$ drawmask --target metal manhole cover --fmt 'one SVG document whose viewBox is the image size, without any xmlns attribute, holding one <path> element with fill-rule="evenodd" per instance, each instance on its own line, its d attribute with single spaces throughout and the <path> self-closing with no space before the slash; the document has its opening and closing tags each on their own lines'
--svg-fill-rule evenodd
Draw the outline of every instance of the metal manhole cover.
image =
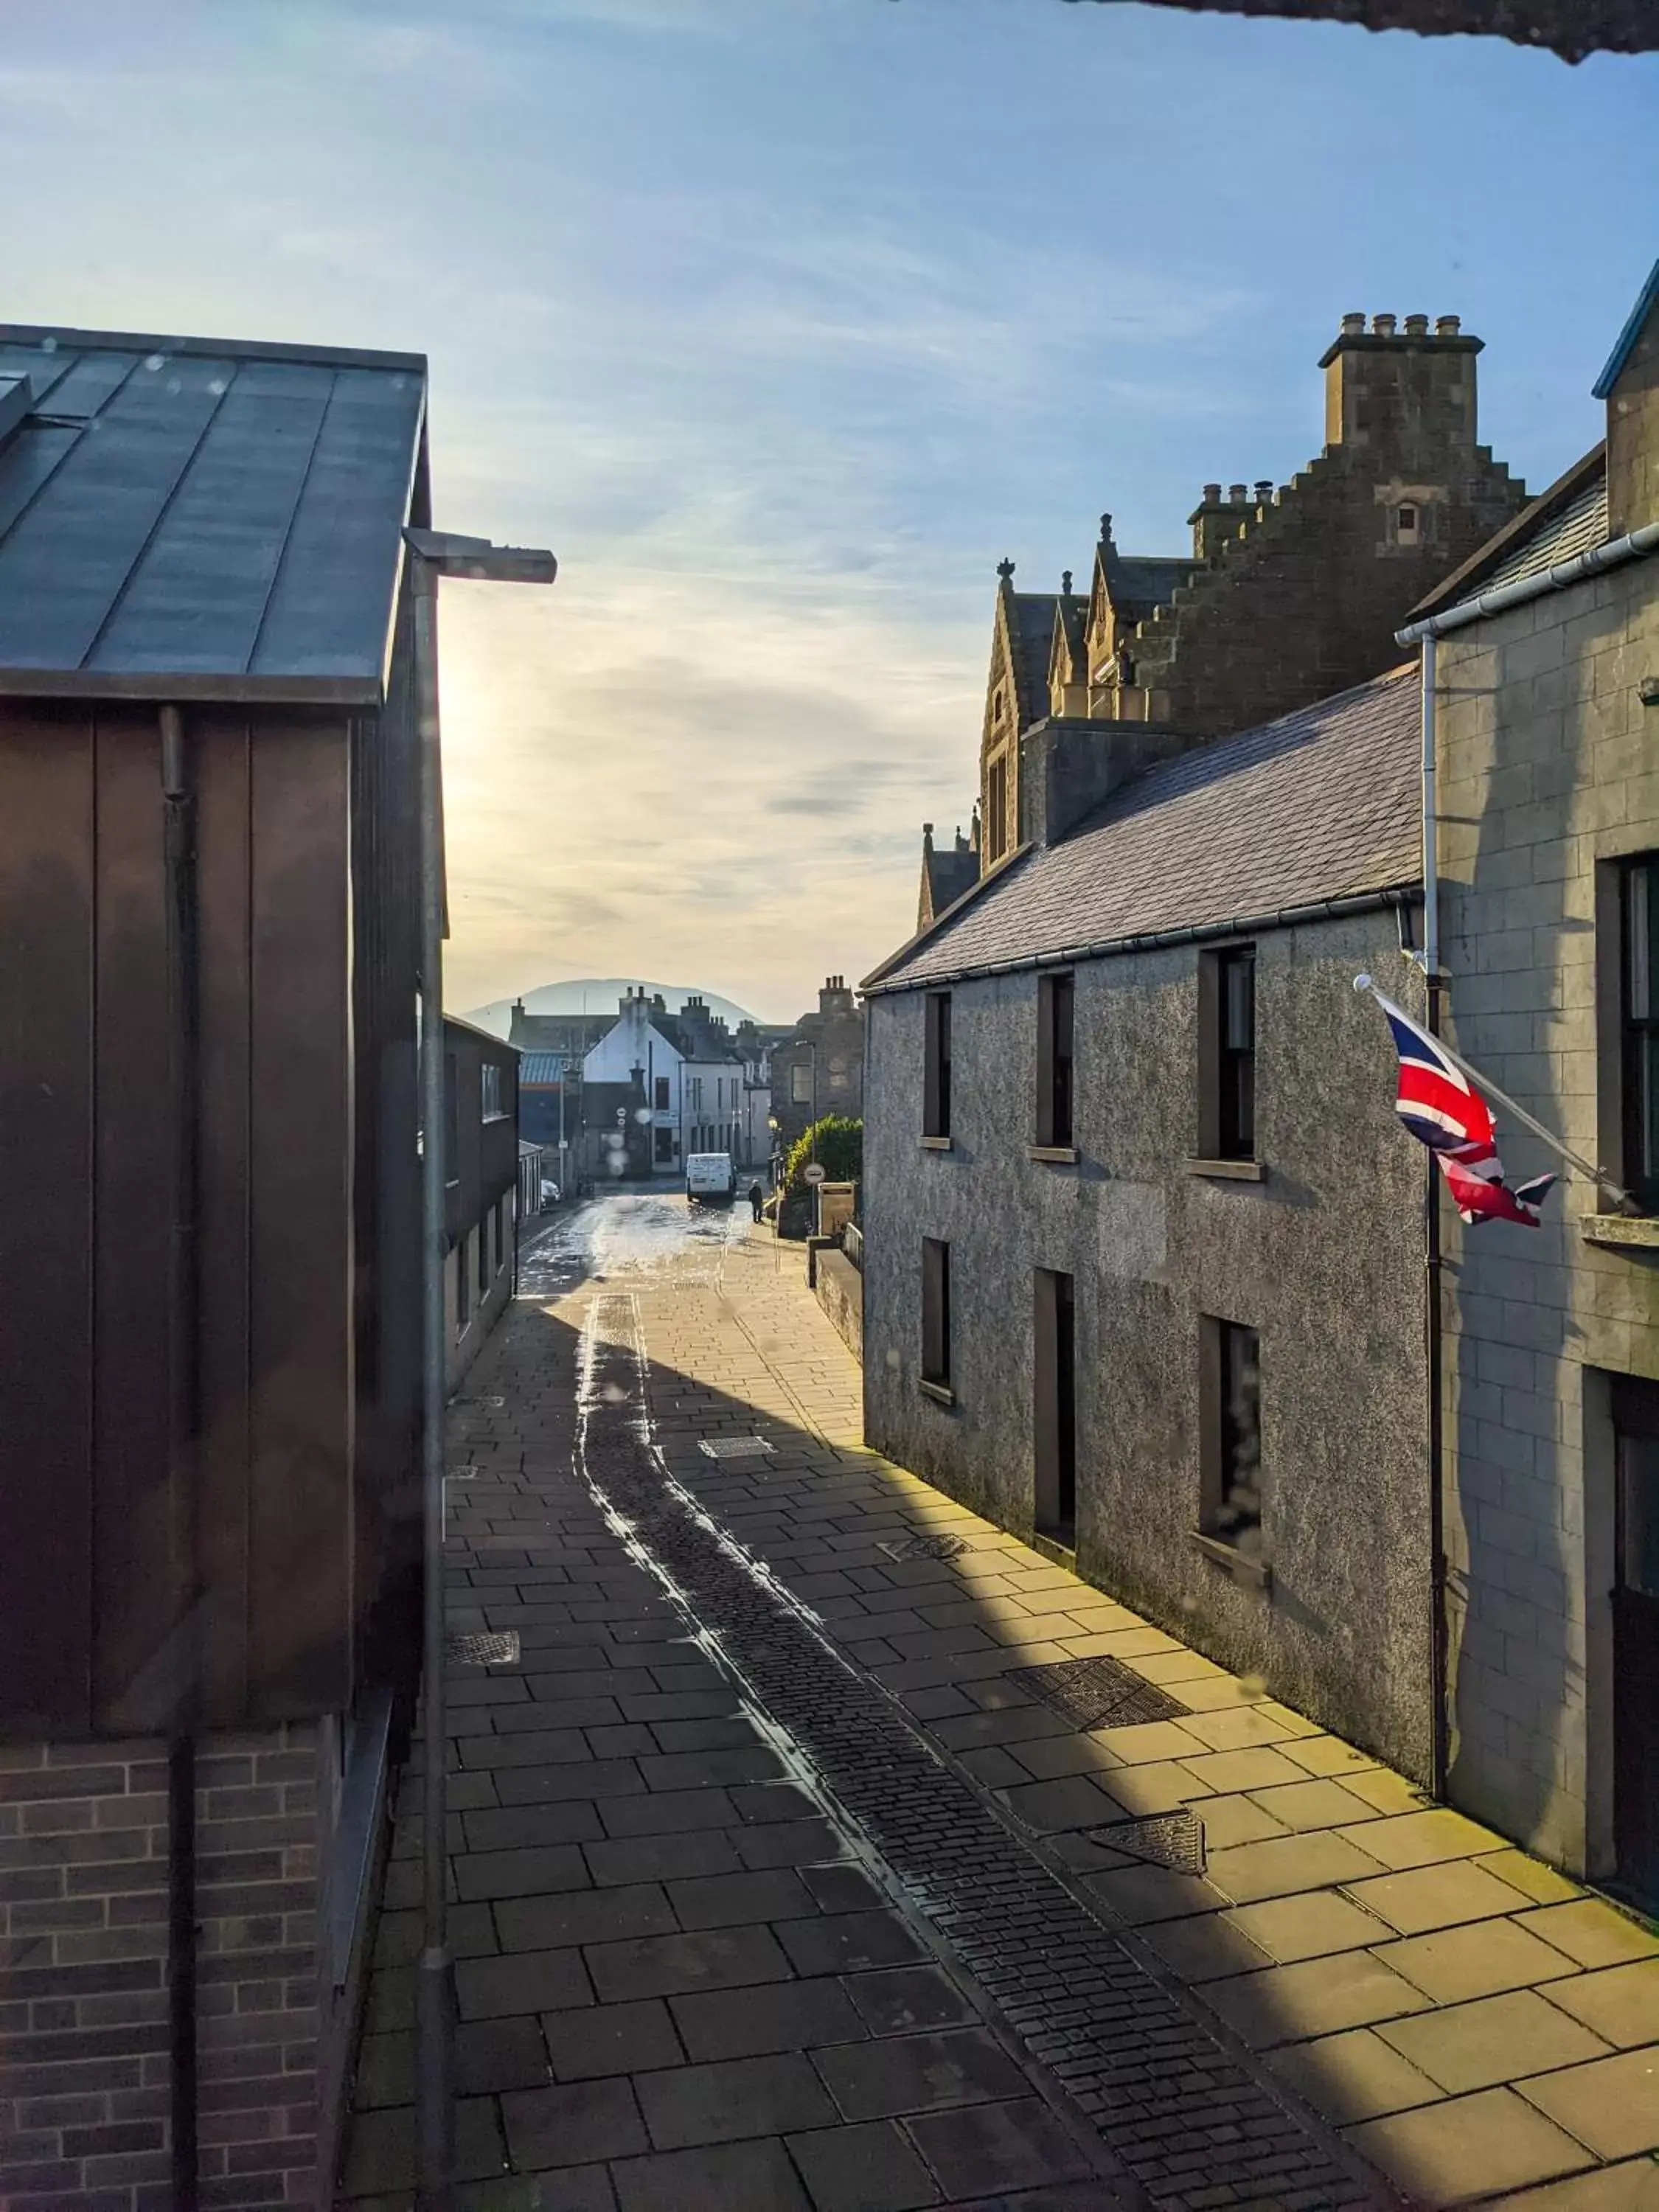
<svg viewBox="0 0 1659 2212">
<path fill-rule="evenodd" d="M 700 1438 L 699 1449 L 711 1459 L 721 1461 L 762 1456 L 770 1453 L 773 1447 L 766 1439 L 757 1437 L 733 1437 Z"/>
<path fill-rule="evenodd" d="M 509 1665 L 520 1663 L 521 1656 L 520 1638 L 519 1632 L 475 1632 L 451 1634 L 446 1640 L 446 1657 L 451 1664 L 483 1666 Z"/>
<path fill-rule="evenodd" d="M 1168 1692 L 1109 1656 L 1059 1662 L 1013 1670 L 1002 1679 L 1017 1686 L 1081 1729 L 1137 1724 L 1173 1718 L 1189 1710 Z"/>
<path fill-rule="evenodd" d="M 951 1560 L 971 1548 L 964 1539 L 947 1534 L 913 1534 L 882 1542 L 877 1547 L 880 1551 L 896 1561 L 917 1559 Z"/>
<path fill-rule="evenodd" d="M 1205 1832 L 1201 1818 L 1188 1809 L 1172 1814 L 1153 1817 L 1089 1832 L 1091 1840 L 1113 1850 L 1158 1866 L 1194 1875 L 1203 1875 L 1206 1867 Z"/>
</svg>

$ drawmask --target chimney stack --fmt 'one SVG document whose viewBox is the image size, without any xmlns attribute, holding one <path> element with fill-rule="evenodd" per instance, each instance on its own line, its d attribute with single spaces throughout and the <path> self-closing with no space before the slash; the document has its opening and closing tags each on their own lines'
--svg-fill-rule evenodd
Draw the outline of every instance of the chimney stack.
<svg viewBox="0 0 1659 2212">
<path fill-rule="evenodd" d="M 1249 488 L 1244 483 L 1231 484 L 1229 489 L 1229 496 L 1231 503 L 1235 507 L 1243 507 L 1248 504 L 1249 497 Z"/>
<path fill-rule="evenodd" d="M 1340 334 L 1321 359 L 1326 375 L 1326 446 L 1368 450 L 1382 472 L 1440 481 L 1451 470 L 1472 459 L 1477 436 L 1475 356 L 1482 349 L 1480 339 L 1462 335 L 1458 317 L 1440 316 L 1431 336 L 1427 316 L 1409 315 L 1402 332 L 1395 314 L 1376 313 L 1366 330 L 1364 316 L 1344 315 Z"/>
<path fill-rule="evenodd" d="M 1256 480 L 1255 489 L 1257 504 L 1263 506 L 1272 504 L 1275 486 L 1273 480 Z"/>
</svg>

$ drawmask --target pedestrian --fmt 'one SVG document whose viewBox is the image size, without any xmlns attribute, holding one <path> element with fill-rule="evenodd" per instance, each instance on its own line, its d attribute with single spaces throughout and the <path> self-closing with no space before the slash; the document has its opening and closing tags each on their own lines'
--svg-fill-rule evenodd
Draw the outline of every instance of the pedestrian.
<svg viewBox="0 0 1659 2212">
<path fill-rule="evenodd" d="M 763 1214 L 763 1195 L 762 1187 L 758 1180 L 751 1181 L 748 1194 L 754 1221 L 757 1224 L 761 1221 Z"/>
</svg>

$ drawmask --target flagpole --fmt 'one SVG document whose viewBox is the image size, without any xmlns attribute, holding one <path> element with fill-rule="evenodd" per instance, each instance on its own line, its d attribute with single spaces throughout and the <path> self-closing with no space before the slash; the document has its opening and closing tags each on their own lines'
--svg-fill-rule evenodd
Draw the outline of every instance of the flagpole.
<svg viewBox="0 0 1659 2212">
<path fill-rule="evenodd" d="M 1437 1035 L 1435 1041 L 1439 1050 L 1471 1080 L 1570 1165 L 1617 1199 L 1622 1206 L 1633 1212 L 1638 1210 L 1633 1196 L 1602 1170 L 1570 1149 L 1551 1131 Z M 1355 977 L 1355 989 L 1382 998 L 1369 974 Z"/>
</svg>

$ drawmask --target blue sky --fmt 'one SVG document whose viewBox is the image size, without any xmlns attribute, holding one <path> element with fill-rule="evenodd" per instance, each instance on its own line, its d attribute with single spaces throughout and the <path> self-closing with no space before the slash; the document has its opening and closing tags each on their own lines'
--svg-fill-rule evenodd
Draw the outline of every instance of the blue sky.
<svg viewBox="0 0 1659 2212">
<path fill-rule="evenodd" d="M 1288 477 L 1322 441 L 1321 355 L 1345 310 L 1456 313 L 1482 337 L 1482 438 L 1539 488 L 1601 433 L 1589 387 L 1659 246 L 1659 62 L 1600 57 L 1577 69 L 1504 46 L 1044 0 L 8 0 L 0 60 L 0 179 L 7 319 L 416 347 L 430 355 L 437 517 L 442 526 L 555 545 L 563 570 L 553 593 L 451 591 L 443 617 L 456 1006 L 567 975 L 672 972 L 780 1018 L 799 1012 L 826 971 L 860 975 L 913 926 L 921 820 L 964 821 L 972 796 L 995 562 L 1007 553 L 1031 587 L 1086 568 L 1102 508 L 1127 550 L 1180 551 L 1200 483 Z"/>
</svg>

